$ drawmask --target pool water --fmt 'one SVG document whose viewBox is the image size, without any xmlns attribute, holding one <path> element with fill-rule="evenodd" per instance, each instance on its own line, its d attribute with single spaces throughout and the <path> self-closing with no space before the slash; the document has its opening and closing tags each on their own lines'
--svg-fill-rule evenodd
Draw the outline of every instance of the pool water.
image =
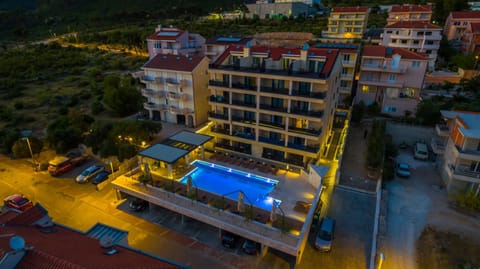
<svg viewBox="0 0 480 269">
<path fill-rule="evenodd" d="M 244 193 L 244 201 L 246 205 L 251 205 L 270 211 L 274 200 L 279 204 L 281 202 L 269 196 L 278 183 L 278 180 L 260 176 L 211 163 L 199 160 L 196 160 L 191 164 L 197 168 L 178 181 L 186 185 L 188 176 L 192 176 L 192 185 L 197 188 L 222 196 L 224 196 L 236 201 L 240 190 Z"/>
</svg>

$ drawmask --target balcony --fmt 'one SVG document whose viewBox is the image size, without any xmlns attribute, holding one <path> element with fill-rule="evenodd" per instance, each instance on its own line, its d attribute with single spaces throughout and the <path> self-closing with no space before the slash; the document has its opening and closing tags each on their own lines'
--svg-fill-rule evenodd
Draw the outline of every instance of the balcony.
<svg viewBox="0 0 480 269">
<path fill-rule="evenodd" d="M 289 148 L 301 150 L 313 153 L 317 153 L 318 152 L 320 148 L 319 145 L 314 146 L 308 145 L 298 144 L 290 142 L 288 142 L 288 146 Z"/>
<path fill-rule="evenodd" d="M 211 86 L 215 86 L 224 87 L 228 88 L 229 86 L 228 82 L 222 81 L 213 80 L 209 80 L 209 85 Z"/>
<path fill-rule="evenodd" d="M 430 143 L 433 152 L 436 154 L 443 154 L 445 150 L 445 144 L 440 141 L 440 140 L 433 138 L 431 140 L 431 145 Z"/>
<path fill-rule="evenodd" d="M 230 135 L 230 130 L 228 129 L 226 129 L 218 127 L 212 127 L 210 130 L 211 132 L 216 133 L 228 135 Z"/>
<path fill-rule="evenodd" d="M 152 83 L 154 82 L 154 78 L 153 78 L 149 76 L 141 76 L 140 79 L 141 82 L 144 83 Z"/>
<path fill-rule="evenodd" d="M 141 90 L 142 96 L 144 96 L 148 98 L 161 98 L 165 96 L 165 92 L 163 91 L 157 91 L 153 89 L 147 88 Z"/>
<path fill-rule="evenodd" d="M 313 92 L 301 90 L 292 90 L 292 96 L 296 96 L 303 97 L 319 99 L 323 99 L 326 97 L 326 93 L 322 92 Z"/>
<path fill-rule="evenodd" d="M 163 84 L 164 82 L 164 78 L 162 77 L 155 77 L 154 82 L 158 84 Z"/>
<path fill-rule="evenodd" d="M 237 152 L 251 155 L 251 149 L 243 146 L 232 146 L 228 144 L 224 143 L 215 143 L 215 147 L 223 148 L 224 149 Z"/>
<path fill-rule="evenodd" d="M 267 151 L 264 151 L 262 154 L 262 158 L 263 158 L 276 161 L 286 163 L 290 163 L 282 156 L 274 155 Z"/>
<path fill-rule="evenodd" d="M 454 147 L 456 150 L 461 159 L 476 161 L 480 161 L 480 151 L 478 150 L 474 150 L 462 149 L 459 147 L 455 145 L 454 146 Z"/>
<path fill-rule="evenodd" d="M 179 108 L 175 106 L 169 106 L 169 107 L 168 111 L 173 114 L 185 114 L 184 111 L 184 109 Z"/>
<path fill-rule="evenodd" d="M 341 79 L 346 80 L 353 80 L 354 75 L 352 74 L 354 73 L 342 73 L 341 75 Z"/>
<path fill-rule="evenodd" d="M 253 85 L 247 85 L 240 83 L 232 82 L 232 88 L 238 89 L 242 89 L 246 90 L 255 91 L 257 90 L 257 86 Z"/>
<path fill-rule="evenodd" d="M 265 110 L 273 111 L 282 112 L 286 113 L 287 112 L 287 108 L 285 107 L 279 107 L 266 104 L 260 104 L 260 109 Z"/>
<path fill-rule="evenodd" d="M 220 96 L 211 95 L 209 99 L 210 103 L 215 103 L 228 104 L 228 100 L 223 96 L 219 95 Z"/>
<path fill-rule="evenodd" d="M 343 93 L 350 94 L 352 89 L 351 88 L 351 87 L 344 86 L 340 86 L 339 89 L 340 93 Z"/>
<path fill-rule="evenodd" d="M 322 73 L 308 72 L 300 70 L 266 69 L 262 73 L 271 75 L 282 76 L 282 77 L 287 76 L 306 78 L 326 79 L 327 75 Z M 215 70 L 220 70 L 236 72 L 245 73 L 250 73 L 257 74 L 260 72 L 258 68 L 246 67 L 237 66 L 231 65 L 224 65 L 210 64 L 208 69 Z"/>
<path fill-rule="evenodd" d="M 227 120 L 228 120 L 228 115 L 226 115 L 218 113 L 213 112 L 209 112 L 208 115 L 208 117 L 216 119 Z"/>
<path fill-rule="evenodd" d="M 450 131 L 448 127 L 444 124 L 436 124 L 435 129 L 438 136 L 443 137 L 448 137 L 450 133 Z"/>
<path fill-rule="evenodd" d="M 480 172 L 470 170 L 469 167 L 459 166 L 455 167 L 451 164 L 450 169 L 450 170 L 455 178 L 459 180 L 461 180 L 480 183 Z"/>
<path fill-rule="evenodd" d="M 167 92 L 166 97 L 171 100 L 179 100 L 181 98 L 181 94 L 173 92 Z"/>
<path fill-rule="evenodd" d="M 275 88 L 263 86 L 261 86 L 260 89 L 261 92 L 270 93 L 281 94 L 285 95 L 289 95 L 289 90 L 285 88 Z"/>
<path fill-rule="evenodd" d="M 261 142 L 275 145 L 280 146 L 285 146 L 285 140 L 271 139 L 269 137 L 259 136 L 259 142 Z"/>
<path fill-rule="evenodd" d="M 347 67 L 355 67 L 356 62 L 355 61 L 351 61 L 350 59 L 350 61 L 342 60 L 342 66 Z"/>
<path fill-rule="evenodd" d="M 176 88 L 185 86 L 186 82 L 184 79 L 180 80 L 175 79 L 171 78 L 166 78 L 167 87 L 168 86 L 172 88 Z"/>
<path fill-rule="evenodd" d="M 233 105 L 245 107 L 252 108 L 256 108 L 256 104 L 254 103 L 249 102 L 245 102 L 241 100 L 232 100 L 232 103 L 231 104 Z"/>
<path fill-rule="evenodd" d="M 292 108 L 290 112 L 291 114 L 295 114 L 305 116 L 313 117 L 318 118 L 322 118 L 324 113 L 323 112 L 323 111 L 305 110 L 304 109 Z"/>
<path fill-rule="evenodd" d="M 271 128 L 276 129 L 285 130 L 285 125 L 282 124 L 269 121 L 264 121 L 260 120 L 259 125 L 259 126 Z"/>
<path fill-rule="evenodd" d="M 392 87 L 399 88 L 403 88 L 404 86 L 404 82 L 395 81 L 389 80 L 371 79 L 361 79 L 360 78 L 359 83 L 366 85 L 377 86 Z"/>
<path fill-rule="evenodd" d="M 255 119 L 251 119 L 238 116 L 232 115 L 232 120 L 233 122 L 237 122 L 249 124 L 253 124 L 253 126 L 256 122 L 256 120 Z"/>
<path fill-rule="evenodd" d="M 361 71 L 383 72 L 386 73 L 399 73 L 397 74 L 405 73 L 407 69 L 406 67 L 402 67 L 392 68 L 391 65 L 373 65 L 363 64 L 365 65 L 361 65 Z"/>
<path fill-rule="evenodd" d="M 238 131 L 234 130 L 233 136 L 242 138 L 251 140 L 255 140 L 255 135 L 251 133 L 244 133 L 246 132 Z"/>
<path fill-rule="evenodd" d="M 161 110 L 162 107 L 161 104 L 159 104 L 151 102 L 145 102 L 144 105 L 144 109 L 149 110 Z"/>
<path fill-rule="evenodd" d="M 289 132 L 294 133 L 305 135 L 316 136 L 316 137 L 320 135 L 321 133 L 321 129 L 315 130 L 317 129 L 309 128 L 304 128 L 290 127 L 289 125 L 288 130 Z"/>
</svg>

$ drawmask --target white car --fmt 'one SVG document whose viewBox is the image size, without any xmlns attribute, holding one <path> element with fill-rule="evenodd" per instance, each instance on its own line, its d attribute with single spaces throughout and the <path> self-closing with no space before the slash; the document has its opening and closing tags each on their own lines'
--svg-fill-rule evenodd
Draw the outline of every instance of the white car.
<svg viewBox="0 0 480 269">
<path fill-rule="evenodd" d="M 85 183 L 92 179 L 94 176 L 103 171 L 104 171 L 104 166 L 100 165 L 93 165 L 84 170 L 81 174 L 76 177 L 76 182 L 79 183 Z"/>
</svg>

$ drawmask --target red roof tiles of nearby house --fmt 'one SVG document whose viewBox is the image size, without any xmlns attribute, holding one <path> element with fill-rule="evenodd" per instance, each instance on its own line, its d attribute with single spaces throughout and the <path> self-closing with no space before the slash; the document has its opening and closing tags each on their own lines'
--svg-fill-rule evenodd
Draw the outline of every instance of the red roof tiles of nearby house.
<svg viewBox="0 0 480 269">
<path fill-rule="evenodd" d="M 64 227 L 58 226 L 51 228 L 49 232 L 42 232 L 42 229 L 31 226 L 6 226 L 2 228 L 2 233 L 7 234 L 14 234 L 23 238 L 26 243 L 25 247 L 33 247 L 33 249 L 28 251 L 15 268 L 19 269 L 42 268 L 116 268 L 114 269 L 147 268 L 157 269 L 162 268 L 182 268 L 181 266 L 166 262 L 156 258 L 142 254 L 131 249 L 117 246 L 118 253 L 111 255 L 104 255 L 105 249 L 101 247 L 98 240 L 89 237 L 81 233 Z M 5 253 L 10 251 L 9 241 L 11 237 L 0 237 L 0 249 Z"/>
<path fill-rule="evenodd" d="M 473 18 L 480 19 L 480 11 L 454 11 L 450 13 L 453 19 L 464 19 Z"/>
<path fill-rule="evenodd" d="M 167 40 L 165 41 L 175 40 L 182 35 L 183 35 L 184 31 L 176 29 L 172 29 L 167 28 L 163 29 L 159 30 L 161 31 L 157 31 L 153 34 L 151 35 L 146 39 L 151 40 Z"/>
<path fill-rule="evenodd" d="M 177 55 L 169 54 L 158 54 L 146 63 L 143 67 L 145 68 L 160 69 L 167 70 L 188 72 L 192 72 L 205 57 L 196 55 L 194 56 Z"/>
<path fill-rule="evenodd" d="M 366 12 L 368 11 L 368 7 L 364 6 L 353 6 L 351 7 L 333 7 L 331 11 L 331 13 L 353 13 Z"/>
<path fill-rule="evenodd" d="M 404 59 L 421 60 L 427 60 L 427 55 L 423 53 L 418 53 L 410 51 L 406 49 L 400 48 L 388 47 L 376 45 L 369 45 L 364 47 L 363 52 L 363 56 L 391 58 L 393 55 L 398 54 Z M 391 53 L 388 52 L 390 51 Z"/>
<path fill-rule="evenodd" d="M 442 29 L 442 27 L 428 22 L 412 21 L 398 21 L 384 27 L 387 28 L 402 28 L 421 29 Z"/>
<path fill-rule="evenodd" d="M 44 211 L 39 207 L 37 205 L 26 210 L 20 214 L 19 214 L 13 218 L 5 222 L 5 224 L 10 225 L 29 225 L 34 223 L 42 218 L 46 215 Z"/>
<path fill-rule="evenodd" d="M 390 13 L 394 13 L 411 12 L 432 12 L 432 5 L 395 5 L 393 6 L 392 7 Z"/>
<path fill-rule="evenodd" d="M 480 22 L 473 22 L 470 24 L 472 33 L 479 33 L 480 31 Z"/>
</svg>

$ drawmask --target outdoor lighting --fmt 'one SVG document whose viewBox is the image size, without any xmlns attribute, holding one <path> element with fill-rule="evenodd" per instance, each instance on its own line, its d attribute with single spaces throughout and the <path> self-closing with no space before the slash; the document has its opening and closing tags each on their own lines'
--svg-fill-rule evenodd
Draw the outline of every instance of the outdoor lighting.
<svg viewBox="0 0 480 269">
<path fill-rule="evenodd" d="M 31 150 L 31 145 L 28 136 L 33 132 L 30 130 L 25 130 L 21 132 L 23 137 L 22 136 L 22 140 L 26 140 L 29 151 L 31 155 L 32 160 L 32 164 L 34 167 L 36 163 L 35 162 L 32 149 Z M 36 167 L 35 168 L 36 170 Z"/>
</svg>

